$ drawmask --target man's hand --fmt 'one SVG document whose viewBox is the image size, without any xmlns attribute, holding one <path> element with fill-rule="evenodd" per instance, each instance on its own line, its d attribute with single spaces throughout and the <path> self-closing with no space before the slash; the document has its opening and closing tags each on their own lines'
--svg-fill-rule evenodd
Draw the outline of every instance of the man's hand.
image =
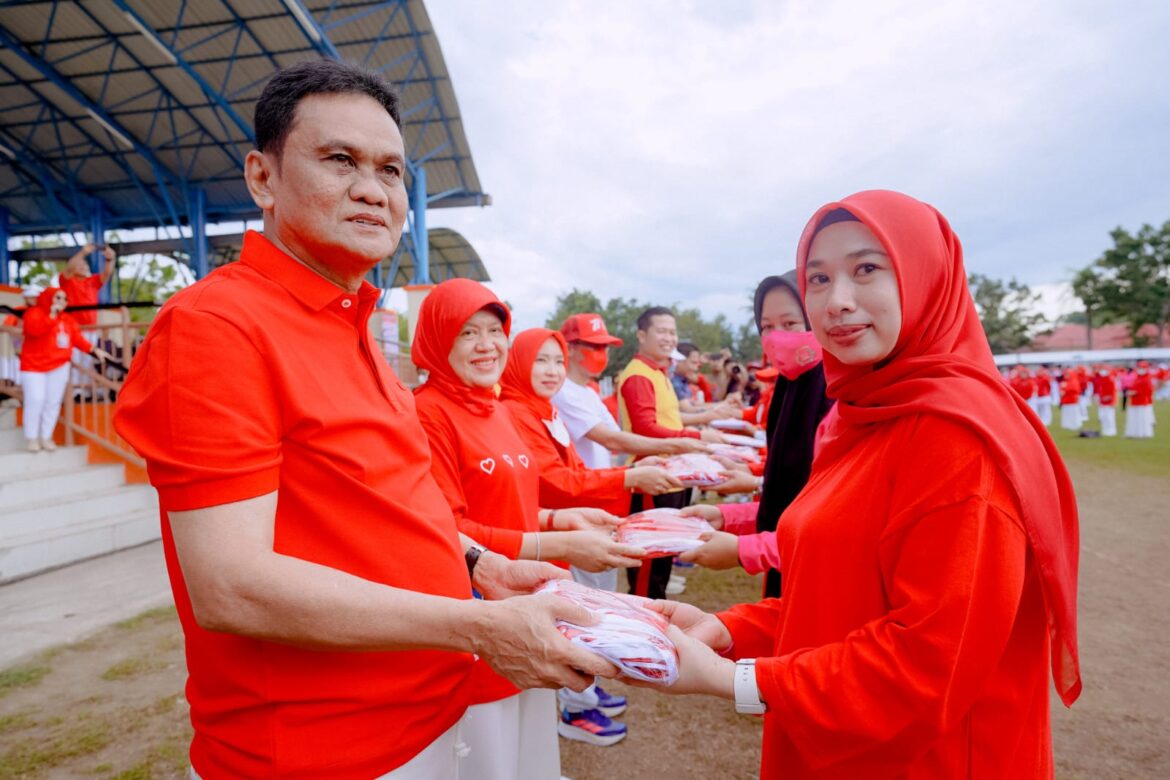
<svg viewBox="0 0 1170 780">
<path fill-rule="evenodd" d="M 473 585 L 486 599 L 497 600 L 529 594 L 549 580 L 570 578 L 569 573 L 563 569 L 546 562 L 522 560 L 511 560 L 504 556 L 485 550 L 480 556 L 474 568 Z"/>
<path fill-rule="evenodd" d="M 725 444 L 727 443 L 722 434 L 715 430 L 707 428 L 700 431 L 700 440 L 703 442 L 721 444 Z"/>
<path fill-rule="evenodd" d="M 671 454 L 682 454 L 702 452 L 708 452 L 708 447 L 705 441 L 688 437 L 675 437 L 661 440 L 664 453 Z"/>
<path fill-rule="evenodd" d="M 562 636 L 555 626 L 557 619 L 583 626 L 592 625 L 597 621 L 589 610 L 550 594 L 523 596 L 493 602 L 484 602 L 471 629 L 474 652 L 482 658 L 498 673 L 520 688 L 546 687 L 551 688 L 567 687 L 580 692 L 592 684 L 595 676 L 610 678 L 617 677 L 618 669 L 598 655 L 573 644 Z"/>
<path fill-rule="evenodd" d="M 710 569 L 730 569 L 740 565 L 738 553 L 738 538 L 730 533 L 717 531 L 701 546 L 678 556 L 680 561 L 690 563 L 695 563 Z"/>
<path fill-rule="evenodd" d="M 683 488 L 682 483 L 662 468 L 657 466 L 641 466 L 628 469 L 625 475 L 625 488 L 634 489 L 647 494 L 656 495 Z"/>
<path fill-rule="evenodd" d="M 726 650 L 731 644 L 732 638 L 726 626 L 716 617 L 684 602 L 665 600 L 647 600 L 643 606 L 664 615 L 672 625 L 677 627 L 687 635 L 699 641 L 718 652 Z"/>
<path fill-rule="evenodd" d="M 680 512 L 680 516 L 697 516 L 702 518 L 708 522 L 712 527 L 718 530 L 723 527 L 724 519 L 722 513 L 717 506 L 709 504 L 695 504 L 683 508 Z"/>
<path fill-rule="evenodd" d="M 759 478 L 746 471 L 723 471 L 722 474 L 727 478 L 724 482 L 711 486 L 709 489 L 720 494 L 741 493 L 751 493 L 758 489 L 760 485 Z"/>
<path fill-rule="evenodd" d="M 621 518 L 606 511 L 592 507 L 577 507 L 556 510 L 553 519 L 555 527 L 548 530 L 594 530 L 611 531 L 620 524 Z"/>
</svg>

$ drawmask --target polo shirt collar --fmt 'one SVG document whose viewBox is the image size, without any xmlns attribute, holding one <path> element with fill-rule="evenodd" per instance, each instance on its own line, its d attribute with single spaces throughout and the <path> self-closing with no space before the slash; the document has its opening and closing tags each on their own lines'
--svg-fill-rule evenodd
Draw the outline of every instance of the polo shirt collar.
<svg viewBox="0 0 1170 780">
<path fill-rule="evenodd" d="M 640 353 L 635 353 L 634 357 L 649 366 L 661 372 L 668 373 L 669 366 L 660 364 L 643 355 Z"/>
<path fill-rule="evenodd" d="M 339 298 L 350 294 L 291 257 L 257 231 L 249 230 L 244 237 L 240 261 L 286 289 L 295 298 L 312 311 L 321 311 Z M 364 279 L 356 297 L 365 304 L 372 296 L 375 300 L 381 293 Z"/>
</svg>

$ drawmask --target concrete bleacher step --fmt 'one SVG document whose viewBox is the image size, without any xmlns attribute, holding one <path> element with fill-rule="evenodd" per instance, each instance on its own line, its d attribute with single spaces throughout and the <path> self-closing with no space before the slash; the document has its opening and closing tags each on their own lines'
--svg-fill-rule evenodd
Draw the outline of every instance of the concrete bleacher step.
<svg viewBox="0 0 1170 780">
<path fill-rule="evenodd" d="M 26 443 L 22 430 L 14 426 L 10 428 L 0 428 L 0 452 L 13 451 L 24 448 Z"/>
<path fill-rule="evenodd" d="M 87 461 L 88 450 L 85 446 L 61 447 L 51 452 L 31 452 L 25 451 L 22 444 L 20 450 L 0 451 L 0 480 L 11 480 L 25 474 L 42 473 L 50 471 L 57 471 L 84 466 Z"/>
<path fill-rule="evenodd" d="M 157 493 L 147 485 L 121 485 L 99 490 L 90 490 L 82 493 L 38 499 L 24 505 L 5 507 L 0 525 L 0 540 L 32 533 L 39 530 L 44 531 L 99 519 L 104 517 L 113 518 L 146 512 L 157 512 Z"/>
<path fill-rule="evenodd" d="M 159 538 L 159 518 L 156 508 L 146 511 L 97 519 L 56 528 L 43 529 L 13 537 L 0 537 L 0 584 L 23 578 L 56 568 L 150 542 Z"/>
<path fill-rule="evenodd" d="M 124 485 L 124 468 L 119 465 L 89 465 L 78 467 L 24 473 L 16 477 L 0 471 L 0 517 L 5 516 L 9 510 L 38 501 L 48 501 L 65 496 L 80 496 L 93 491 L 99 491 Z M 4 523 L 0 519 L 0 536 Z"/>
</svg>

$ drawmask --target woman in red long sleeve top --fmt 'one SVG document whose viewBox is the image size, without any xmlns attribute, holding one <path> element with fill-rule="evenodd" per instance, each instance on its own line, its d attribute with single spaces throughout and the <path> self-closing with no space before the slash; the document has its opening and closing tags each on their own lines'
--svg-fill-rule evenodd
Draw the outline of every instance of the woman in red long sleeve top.
<svg viewBox="0 0 1170 780">
<path fill-rule="evenodd" d="M 810 322 L 825 350 L 824 371 L 838 410 L 827 428 L 807 486 L 783 515 L 776 534 L 785 568 L 784 597 L 735 607 L 715 617 L 669 601 L 658 607 L 671 616 L 682 659 L 678 690 L 734 697 L 740 710 L 764 709 L 763 778 L 1026 778 L 1053 777 L 1047 680 L 1049 669 L 1066 706 L 1081 692 L 1075 626 L 1078 521 L 1072 481 L 1040 420 L 998 375 L 970 297 L 958 239 L 936 209 L 899 193 L 870 190 L 827 205 L 810 219 L 798 247 L 798 274 Z M 735 667 L 711 648 L 741 660 Z"/>
<path fill-rule="evenodd" d="M 451 279 L 435 287 L 422 302 L 412 348 L 412 360 L 428 373 L 428 381 L 416 391 L 416 409 L 431 448 L 433 476 L 451 505 L 459 529 L 489 549 L 512 558 L 563 559 L 590 571 L 637 562 L 637 549 L 617 544 L 608 534 L 590 530 L 546 531 L 552 518 L 539 506 L 539 465 L 514 427 L 509 411 L 494 395 L 507 358 L 510 314 L 506 306 L 485 286 L 468 279 Z M 474 753 L 496 755 L 502 751 L 517 761 L 510 774 L 519 777 L 559 777 L 559 751 L 552 691 L 542 690 L 519 691 L 483 663 L 477 665 L 471 682 L 475 687 L 462 737 Z"/>
<path fill-rule="evenodd" d="M 38 296 L 36 304 L 24 314 L 22 327 L 23 335 L 20 364 L 23 393 L 23 426 L 28 450 L 33 451 L 57 449 L 52 437 L 68 381 L 70 361 L 74 347 L 85 353 L 104 354 L 84 338 L 76 321 L 65 311 L 68 301 L 66 294 L 60 288 L 48 287 Z"/>
<path fill-rule="evenodd" d="M 584 505 L 598 507 L 621 516 L 628 512 L 632 488 L 651 495 L 681 488 L 681 484 L 660 467 L 644 466 L 589 469 L 580 458 L 564 425 L 560 420 L 551 400 L 566 378 L 567 343 L 560 332 L 542 328 L 535 328 L 519 333 L 513 341 L 501 383 L 501 400 L 510 413 L 513 424 L 536 461 L 540 478 L 540 506 L 554 509 Z"/>
</svg>

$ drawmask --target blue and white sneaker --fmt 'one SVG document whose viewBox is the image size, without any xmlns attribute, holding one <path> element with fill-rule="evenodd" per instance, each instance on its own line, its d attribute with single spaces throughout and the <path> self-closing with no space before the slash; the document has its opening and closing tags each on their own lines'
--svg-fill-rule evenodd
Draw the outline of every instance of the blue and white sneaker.
<svg viewBox="0 0 1170 780">
<path fill-rule="evenodd" d="M 611 718 L 619 716 L 626 711 L 628 704 L 626 697 L 612 694 L 607 692 L 599 684 L 594 686 L 595 692 L 598 699 L 598 710 L 607 717 Z"/>
<path fill-rule="evenodd" d="M 558 726 L 559 735 L 567 739 L 585 742 L 597 746 L 609 746 L 615 744 L 627 736 L 627 725 L 612 720 L 598 710 L 593 709 L 573 714 L 563 709 Z"/>
</svg>

